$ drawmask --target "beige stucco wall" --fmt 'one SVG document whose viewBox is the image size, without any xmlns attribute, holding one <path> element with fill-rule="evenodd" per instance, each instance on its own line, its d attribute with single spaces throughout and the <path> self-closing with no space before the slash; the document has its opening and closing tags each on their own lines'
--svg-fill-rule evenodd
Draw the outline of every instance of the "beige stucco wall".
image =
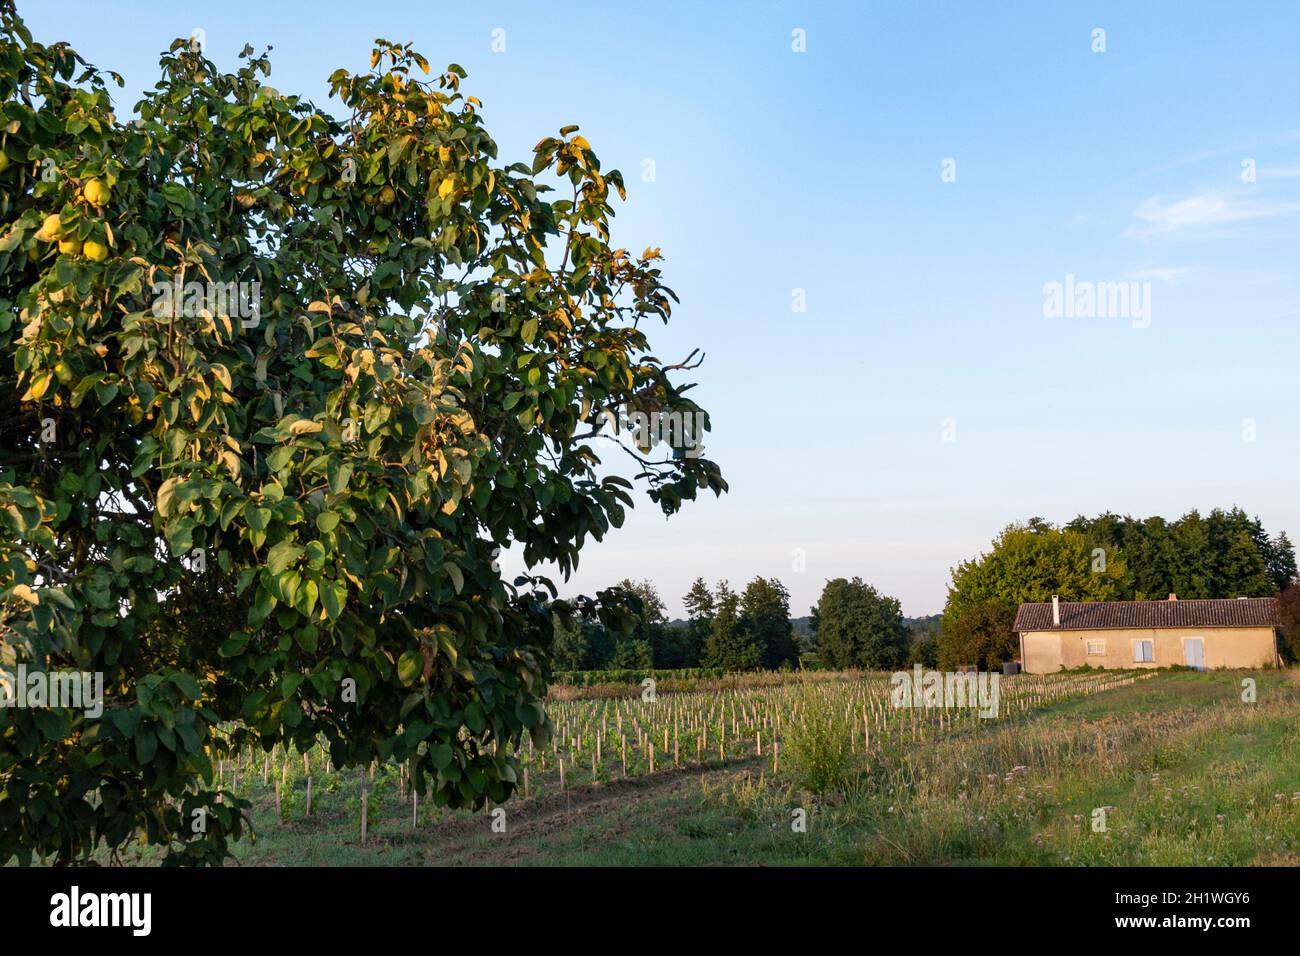
<svg viewBox="0 0 1300 956">
<path fill-rule="evenodd" d="M 1155 668 L 1185 664 L 1183 638 L 1200 637 L 1203 642 L 1204 665 L 1208 668 L 1230 668 L 1266 666 L 1277 663 L 1274 630 L 1269 627 L 1207 628 L 1109 629 L 1023 632 L 1023 669 L 1030 673 L 1049 673 L 1065 668 L 1075 668 L 1085 665 L 1108 668 Z M 1153 642 L 1153 661 L 1148 663 L 1135 662 L 1134 641 L 1148 639 Z M 1104 655 L 1089 655 L 1087 651 L 1088 641 L 1104 642 Z"/>
</svg>

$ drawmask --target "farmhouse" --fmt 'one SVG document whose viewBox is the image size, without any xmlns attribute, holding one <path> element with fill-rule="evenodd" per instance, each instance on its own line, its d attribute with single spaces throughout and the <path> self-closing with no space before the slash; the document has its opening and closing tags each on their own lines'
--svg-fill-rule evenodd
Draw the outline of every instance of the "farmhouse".
<svg viewBox="0 0 1300 956">
<path fill-rule="evenodd" d="M 1019 606 L 1013 629 L 1019 636 L 1023 670 L 1040 674 L 1086 665 L 1105 668 L 1150 668 L 1186 665 L 1201 669 L 1268 666 L 1279 663 L 1276 639 L 1278 615 L 1275 598 L 1244 598 L 1213 600 L 1179 600 L 1172 593 L 1167 601 L 1061 602 L 1055 595 L 1050 603 L 1026 603 Z"/>
</svg>

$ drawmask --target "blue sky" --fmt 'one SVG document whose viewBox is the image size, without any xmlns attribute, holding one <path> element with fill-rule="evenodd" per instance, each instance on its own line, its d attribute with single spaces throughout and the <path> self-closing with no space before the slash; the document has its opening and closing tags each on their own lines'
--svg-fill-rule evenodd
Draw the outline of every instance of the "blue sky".
<svg viewBox="0 0 1300 956">
<path fill-rule="evenodd" d="M 92 62 L 126 76 L 119 113 L 157 78 L 157 54 L 171 38 L 203 28 L 212 58 L 230 68 L 244 43 L 274 46 L 271 85 L 326 103 L 326 77 L 335 67 L 367 68 L 371 38 L 414 42 L 433 64 L 462 63 L 506 162 L 526 158 L 540 137 L 577 122 L 606 165 L 624 170 L 630 189 L 612 238 L 632 250 L 662 246 L 667 280 L 683 299 L 671 325 L 650 334 L 658 355 L 673 360 L 700 346 L 708 355 L 695 394 L 714 416 L 707 454 L 721 463 L 733 492 L 691 504 L 668 523 L 647 501 L 611 539 L 590 549 L 566 591 L 593 590 L 627 576 L 654 580 L 674 614 L 691 580 L 777 575 L 791 591 L 793 613 L 804 614 L 829 577 L 859 575 L 900 599 L 908 615 L 941 610 L 952 565 L 982 550 L 1006 523 L 1038 514 L 1055 522 L 1098 511 L 1175 516 L 1193 508 L 1240 505 L 1277 530 L 1300 534 L 1300 420 L 1296 413 L 1300 309 L 1300 77 L 1294 59 L 1300 7 L 1267 1 L 1239 9 L 1208 3 L 698 3 L 610 4 L 318 2 L 300 5 L 234 0 L 220 4 L 20 2 L 20 10 L 41 40 L 66 39 Z M 1044 286 L 1071 276 L 1084 283 L 1149 283 L 1149 324 L 1131 316 L 1046 317 Z M 806 53 L 791 50 L 794 29 L 806 31 Z M 495 29 L 504 30 L 505 52 L 491 51 Z M 1105 30 L 1105 52 L 1093 52 L 1095 28 Z M 645 160 L 654 161 L 654 182 L 641 181 Z M 955 181 L 942 179 L 946 159 L 955 160 Z M 794 311 L 795 289 L 803 290 L 807 311 Z"/>
</svg>

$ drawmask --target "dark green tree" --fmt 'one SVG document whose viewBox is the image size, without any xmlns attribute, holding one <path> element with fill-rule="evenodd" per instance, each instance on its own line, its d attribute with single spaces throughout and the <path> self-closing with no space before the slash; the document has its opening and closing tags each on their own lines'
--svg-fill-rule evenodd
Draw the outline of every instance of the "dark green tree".
<svg viewBox="0 0 1300 956">
<path fill-rule="evenodd" d="M 1265 552 L 1269 575 L 1274 586 L 1280 591 L 1296 580 L 1298 572 L 1294 547 L 1289 537 L 1285 531 L 1280 532 L 1275 538 L 1269 539 L 1260 524 L 1257 536 L 1257 541 Z"/>
<path fill-rule="evenodd" d="M 942 631 L 940 614 L 926 617 L 905 619 L 909 639 L 908 664 L 920 663 L 927 668 L 935 668 L 938 663 L 938 649 L 939 639 Z"/>
<path fill-rule="evenodd" d="M 1264 558 L 1268 577 L 1274 589 L 1280 591 L 1297 578 L 1297 568 L 1294 548 L 1286 532 L 1280 532 L 1276 537 L 1270 537 L 1257 517 L 1252 523 L 1251 536 Z"/>
<path fill-rule="evenodd" d="M 555 669 L 563 671 L 578 671 L 587 668 L 591 650 L 586 631 L 587 624 L 579 618 L 574 617 L 567 620 L 557 614 L 553 620 L 554 634 L 551 656 Z"/>
<path fill-rule="evenodd" d="M 652 670 L 655 666 L 652 647 L 649 642 L 643 639 L 629 638 L 616 640 L 613 656 L 608 666 L 615 669 L 636 670 Z"/>
<path fill-rule="evenodd" d="M 702 578 L 697 578 L 682 600 L 687 613 L 686 659 L 687 663 L 683 666 L 696 666 L 701 662 L 708 637 L 712 631 L 715 612 L 715 603 L 713 595 Z"/>
<path fill-rule="evenodd" d="M 1101 547 L 1109 560 L 1119 560 L 1124 572 L 1116 582 L 1115 600 L 1161 600 L 1174 592 L 1184 599 L 1260 596 L 1276 592 L 1294 577 L 1295 553 L 1285 533 L 1270 538 L 1258 518 L 1252 520 L 1239 507 L 1227 510 L 1216 509 L 1204 516 L 1194 510 L 1172 522 L 1156 517 L 1139 520 L 1107 513 L 1092 519 L 1079 516 L 1065 528 L 1082 535 L 1090 548 Z"/>
<path fill-rule="evenodd" d="M 682 667 L 680 643 L 670 633 L 665 612 L 665 606 L 652 582 L 644 580 L 637 583 L 625 578 L 617 587 L 635 597 L 639 603 L 636 622 L 629 636 L 631 641 L 644 645 L 650 649 L 650 666 L 662 668 Z M 639 650 L 635 652 L 627 651 L 616 655 L 616 659 L 623 660 L 630 654 L 640 661 L 641 655 Z"/>
<path fill-rule="evenodd" d="M 747 628 L 762 647 L 762 667 L 776 669 L 786 665 L 792 666 L 798 662 L 798 650 L 793 637 L 793 629 L 789 614 L 789 594 L 780 580 L 757 577 L 746 586 L 741 599 L 741 612 Z"/>
<path fill-rule="evenodd" d="M 823 667 L 834 669 L 856 668 L 882 670 L 893 670 L 906 662 L 908 651 L 908 634 L 898 601 L 879 592 L 856 576 L 851 581 L 841 578 L 827 581 L 816 609 L 819 662 Z"/>
<path fill-rule="evenodd" d="M 742 618 L 739 597 L 723 580 L 716 589 L 716 610 L 712 629 L 706 642 L 701 663 L 707 667 L 721 668 L 730 671 L 744 671 L 757 669 L 762 666 L 763 649 L 758 639 Z"/>
<path fill-rule="evenodd" d="M 907 665 L 921 664 L 924 668 L 933 669 L 939 665 L 939 640 L 933 636 L 923 635 L 912 637 L 908 650 Z"/>
<path fill-rule="evenodd" d="M 960 666 L 975 665 L 985 669 L 999 669 L 1003 662 L 1016 659 L 1019 655 L 1018 640 L 1012 629 L 1017 607 L 994 599 L 967 609 L 950 622 L 946 621 L 937 646 L 937 665 L 944 670 L 954 670 Z"/>
<path fill-rule="evenodd" d="M 616 635 L 607 627 L 598 621 L 583 621 L 583 632 L 588 648 L 584 669 L 599 670 L 611 668 L 617 649 Z"/>
</svg>

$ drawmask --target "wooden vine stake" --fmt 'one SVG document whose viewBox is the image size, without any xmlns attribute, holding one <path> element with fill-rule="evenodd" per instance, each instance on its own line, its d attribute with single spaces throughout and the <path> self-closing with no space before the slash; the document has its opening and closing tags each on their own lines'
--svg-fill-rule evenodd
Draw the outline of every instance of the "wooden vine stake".
<svg viewBox="0 0 1300 956">
<path fill-rule="evenodd" d="M 367 839 L 368 821 L 368 803 L 369 795 L 367 783 L 367 779 L 363 776 L 361 784 L 361 844 L 365 845 Z"/>
</svg>

